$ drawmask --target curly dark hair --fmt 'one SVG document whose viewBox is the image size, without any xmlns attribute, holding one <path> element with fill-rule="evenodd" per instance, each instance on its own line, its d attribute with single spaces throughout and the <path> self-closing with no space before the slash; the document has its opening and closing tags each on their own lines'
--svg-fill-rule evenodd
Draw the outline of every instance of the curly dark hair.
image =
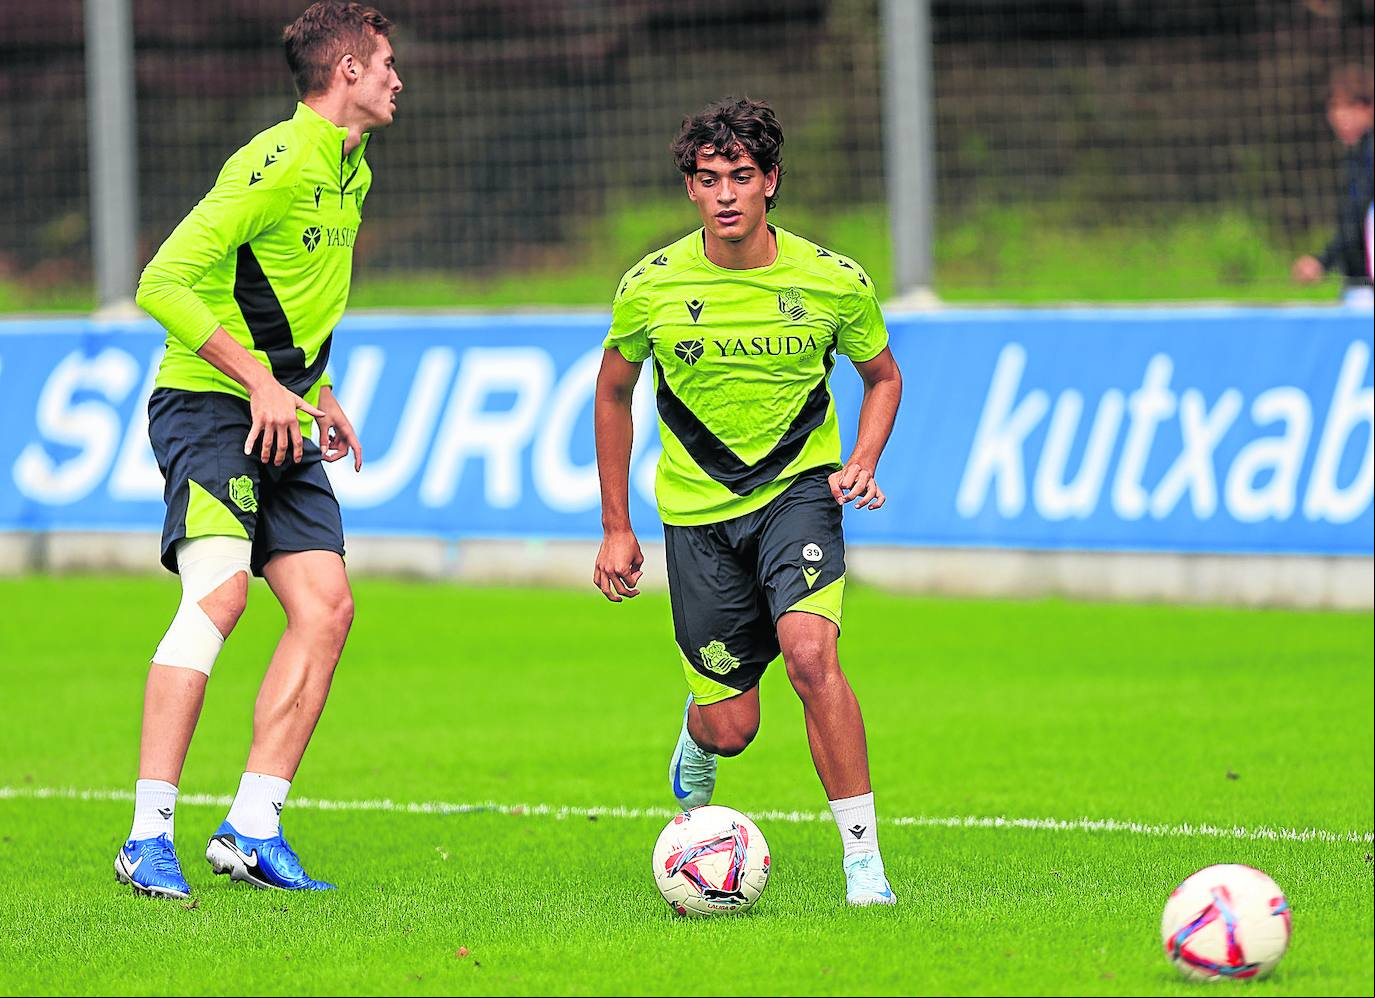
<svg viewBox="0 0 1375 998">
<path fill-rule="evenodd" d="M 745 98 L 727 98 L 709 104 L 696 114 L 685 118 L 671 148 L 676 165 L 685 176 L 691 176 L 695 171 L 698 151 L 708 146 L 733 161 L 747 153 L 765 174 L 778 166 L 778 176 L 773 195 L 766 198 L 766 208 L 771 210 L 775 208 L 783 174 L 781 152 L 784 138 L 781 126 L 768 101 Z"/>
<path fill-rule="evenodd" d="M 302 98 L 323 93 L 328 87 L 334 66 L 345 53 L 350 54 L 366 65 L 375 51 L 378 37 L 388 35 L 393 23 L 374 8 L 358 3 L 339 0 L 317 0 L 283 31 L 283 40 L 287 60 L 299 94 Z"/>
</svg>

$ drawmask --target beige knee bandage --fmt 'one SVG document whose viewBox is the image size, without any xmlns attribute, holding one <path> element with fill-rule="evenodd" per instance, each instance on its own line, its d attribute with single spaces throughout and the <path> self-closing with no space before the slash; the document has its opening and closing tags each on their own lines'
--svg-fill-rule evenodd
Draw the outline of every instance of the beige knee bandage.
<svg viewBox="0 0 1375 998">
<path fill-rule="evenodd" d="M 180 541 L 176 552 L 182 587 L 182 599 L 172 623 L 151 659 L 154 664 L 192 669 L 209 675 L 224 642 L 224 637 L 199 604 L 203 599 L 240 572 L 250 573 L 251 542 L 243 538 L 213 536 Z"/>
</svg>

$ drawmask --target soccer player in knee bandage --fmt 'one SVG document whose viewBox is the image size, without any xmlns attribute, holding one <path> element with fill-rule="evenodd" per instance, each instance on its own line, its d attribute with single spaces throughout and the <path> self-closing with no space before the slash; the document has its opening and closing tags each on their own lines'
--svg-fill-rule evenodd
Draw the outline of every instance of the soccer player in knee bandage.
<svg viewBox="0 0 1375 998">
<path fill-rule="evenodd" d="M 176 553 L 182 585 L 182 599 L 172 623 L 158 647 L 152 660 L 154 664 L 192 669 L 209 675 L 224 642 L 224 636 L 200 605 L 200 601 L 241 572 L 247 575 L 250 571 L 251 542 L 243 538 L 212 536 L 180 541 Z"/>
</svg>

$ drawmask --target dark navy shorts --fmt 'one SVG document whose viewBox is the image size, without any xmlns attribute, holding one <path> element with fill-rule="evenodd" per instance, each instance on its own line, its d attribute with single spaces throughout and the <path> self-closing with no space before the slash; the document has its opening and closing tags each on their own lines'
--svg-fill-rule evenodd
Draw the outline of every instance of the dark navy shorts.
<svg viewBox="0 0 1375 998">
<path fill-rule="evenodd" d="M 206 536 L 238 536 L 252 541 L 251 568 L 257 576 L 270 559 L 280 553 L 322 550 L 345 554 L 340 510 L 324 468 L 318 444 L 306 438 L 302 462 L 293 462 L 289 454 L 283 465 L 265 464 L 242 449 L 252 424 L 249 402 L 229 394 L 158 388 L 149 400 L 149 434 L 154 453 L 165 482 L 164 495 L 167 511 L 162 534 L 161 559 L 166 569 L 177 572 L 175 546 L 180 540 Z"/>
<path fill-rule="evenodd" d="M 780 650 L 775 626 L 784 612 L 807 612 L 827 618 L 840 628 L 846 568 L 841 508 L 830 491 L 827 468 L 803 472 L 783 493 L 758 510 L 729 520 L 694 526 L 665 525 L 667 568 L 675 635 L 690 689 L 698 705 L 708 705 L 753 689 Z"/>
</svg>

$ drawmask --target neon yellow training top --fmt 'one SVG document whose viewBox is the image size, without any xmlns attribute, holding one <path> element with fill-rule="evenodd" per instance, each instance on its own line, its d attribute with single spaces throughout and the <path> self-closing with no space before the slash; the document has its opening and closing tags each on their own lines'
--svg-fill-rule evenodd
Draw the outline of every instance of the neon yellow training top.
<svg viewBox="0 0 1375 998">
<path fill-rule="evenodd" d="M 157 387 L 222 392 L 246 398 L 245 388 L 196 353 L 220 325 L 268 369 L 280 383 L 315 404 L 325 377 L 333 330 L 343 314 L 350 289 L 353 248 L 372 174 L 363 156 L 368 136 L 348 156 L 343 153 L 348 132 L 301 103 L 292 118 L 262 131 L 227 160 L 212 189 L 177 226 L 142 273 L 136 301 L 168 331 L 167 349 L 156 380 Z"/>
<path fill-rule="evenodd" d="M 887 346 L 888 336 L 871 280 L 856 263 L 775 226 L 778 254 L 770 266 L 740 270 L 721 268 L 706 258 L 701 229 L 646 257 L 624 276 L 614 301 L 612 325 L 604 344 L 635 364 L 652 357 L 663 452 L 657 468 L 656 496 L 663 521 L 675 525 L 695 525 L 735 518 L 767 505 L 803 470 L 840 467 L 840 437 L 828 380 L 836 351 L 859 363 L 873 359 Z"/>
</svg>

